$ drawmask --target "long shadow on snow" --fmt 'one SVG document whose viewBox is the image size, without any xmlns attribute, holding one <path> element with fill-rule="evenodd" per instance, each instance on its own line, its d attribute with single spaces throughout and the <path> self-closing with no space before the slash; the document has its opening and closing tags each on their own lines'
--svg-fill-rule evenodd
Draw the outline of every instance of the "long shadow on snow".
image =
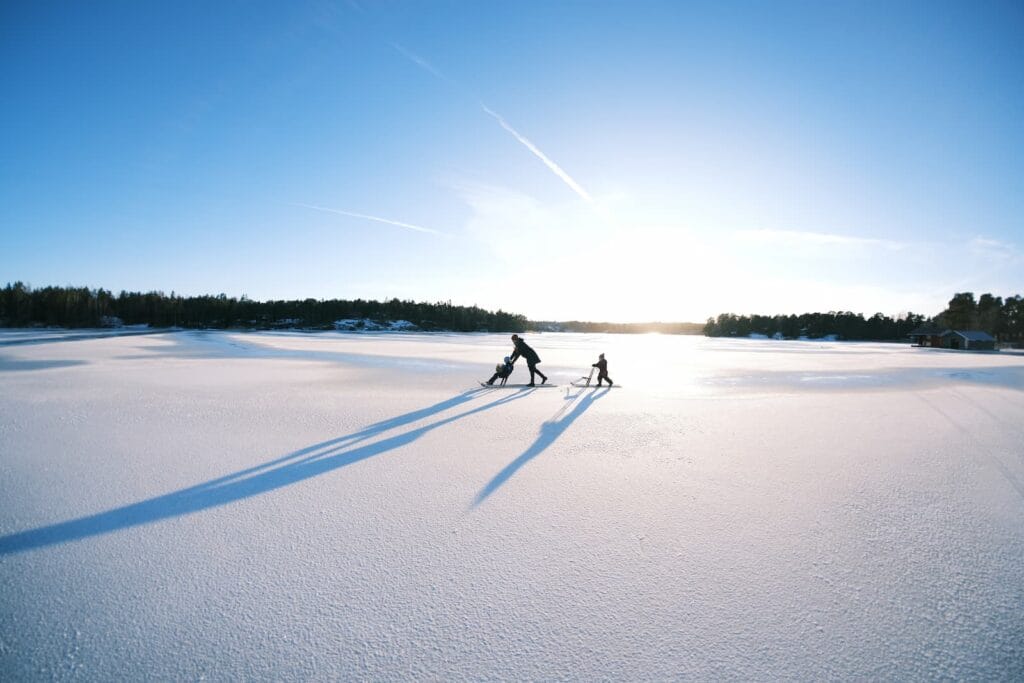
<svg viewBox="0 0 1024 683">
<path fill-rule="evenodd" d="M 23 371 L 30 371 L 86 365 L 88 361 L 78 360 L 26 360 L 10 359 L 0 356 L 0 372 Z"/>
<path fill-rule="evenodd" d="M 184 489 L 100 513 L 0 537 L 0 555 L 4 555 L 70 542 L 189 514 L 224 505 L 294 484 L 405 446 L 431 431 L 466 417 L 500 406 L 528 395 L 532 390 L 521 391 L 381 440 L 361 445 L 365 441 L 386 432 L 456 407 L 484 394 L 486 390 L 479 389 L 465 392 L 445 401 L 380 422 L 348 435 L 319 443 L 293 452 L 283 457 Z"/>
<path fill-rule="evenodd" d="M 164 329 L 147 330 L 117 331 L 102 331 L 87 333 L 69 333 L 65 335 L 57 334 L 39 337 L 30 337 L 10 339 L 0 339 L 0 347 L 26 345 L 50 344 L 79 341 L 102 339 L 113 337 L 123 337 L 167 334 L 174 333 L 174 330 Z"/>
<path fill-rule="evenodd" d="M 471 507 L 475 508 L 482 503 L 528 462 L 539 455 L 556 441 L 578 417 L 590 407 L 594 401 L 608 394 L 608 389 L 596 389 L 567 396 L 567 403 L 549 420 L 542 425 L 535 441 L 520 455 L 508 464 L 485 485 L 476 496 Z M 574 406 L 572 402 L 582 394 L 583 396 Z"/>
</svg>

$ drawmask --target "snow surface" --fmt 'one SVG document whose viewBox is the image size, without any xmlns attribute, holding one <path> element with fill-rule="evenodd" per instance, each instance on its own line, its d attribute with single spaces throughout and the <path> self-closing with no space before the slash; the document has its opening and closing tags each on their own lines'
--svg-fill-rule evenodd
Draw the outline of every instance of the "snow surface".
<svg viewBox="0 0 1024 683">
<path fill-rule="evenodd" d="M 1024 669 L 1024 356 L 911 348 L 903 345 L 704 339 L 698 337 L 528 334 L 557 390 L 485 390 L 476 386 L 511 349 L 506 335 L 180 332 L 139 336 L 36 335 L 0 334 L 0 678 L 117 680 L 238 679 L 821 680 L 1022 679 Z M 565 387 L 586 373 L 602 351 L 620 391 Z M 517 367 L 510 381 L 523 382 L 526 367 Z"/>
</svg>

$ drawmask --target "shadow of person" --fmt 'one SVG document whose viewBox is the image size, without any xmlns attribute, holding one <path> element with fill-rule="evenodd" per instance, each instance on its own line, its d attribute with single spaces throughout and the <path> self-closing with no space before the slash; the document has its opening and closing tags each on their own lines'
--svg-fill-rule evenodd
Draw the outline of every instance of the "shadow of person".
<svg viewBox="0 0 1024 683">
<path fill-rule="evenodd" d="M 406 446 L 429 432 L 459 420 L 528 396 L 533 390 L 520 391 L 378 440 L 372 439 L 422 419 L 435 416 L 488 393 L 483 389 L 468 391 L 442 402 L 380 422 L 348 435 L 322 442 L 293 452 L 281 458 L 191 487 L 99 513 L 0 537 L 0 556 L 70 542 L 202 511 L 279 489 Z"/>
<path fill-rule="evenodd" d="M 608 388 L 574 393 L 566 397 L 567 403 L 549 420 L 542 425 L 536 439 L 526 450 L 507 465 L 482 488 L 473 501 L 471 508 L 476 508 L 518 471 L 525 464 L 543 452 L 559 438 L 579 416 L 583 414 L 594 402 L 608 393 Z"/>
</svg>

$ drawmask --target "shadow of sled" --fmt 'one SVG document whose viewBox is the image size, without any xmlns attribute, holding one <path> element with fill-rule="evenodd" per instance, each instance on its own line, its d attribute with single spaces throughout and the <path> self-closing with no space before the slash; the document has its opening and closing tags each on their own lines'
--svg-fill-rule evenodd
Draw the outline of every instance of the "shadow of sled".
<svg viewBox="0 0 1024 683">
<path fill-rule="evenodd" d="M 542 425 L 535 441 L 520 455 L 507 465 L 486 484 L 476 496 L 471 508 L 477 507 L 499 488 L 523 466 L 532 459 L 539 455 L 556 441 L 568 428 L 581 415 L 598 399 L 606 395 L 606 391 L 582 391 L 566 397 L 568 402 L 549 420 Z M 580 400 L 573 404 L 581 396 Z"/>
</svg>

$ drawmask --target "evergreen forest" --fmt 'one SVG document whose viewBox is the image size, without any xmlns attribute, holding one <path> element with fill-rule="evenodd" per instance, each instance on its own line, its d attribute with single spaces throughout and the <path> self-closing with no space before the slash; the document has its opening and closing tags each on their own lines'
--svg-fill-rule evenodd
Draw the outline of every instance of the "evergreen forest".
<svg viewBox="0 0 1024 683">
<path fill-rule="evenodd" d="M 46 287 L 33 289 L 19 281 L 0 290 L 0 326 L 20 327 L 33 326 L 53 326 L 74 328 L 131 325 L 148 325 L 153 327 L 274 329 L 279 328 L 332 329 L 336 320 L 366 320 L 382 323 L 405 320 L 424 330 L 477 331 L 503 332 L 524 331 L 527 327 L 526 316 L 500 311 L 492 312 L 473 306 L 453 305 L 449 302 L 426 303 L 393 299 L 386 301 L 330 299 L 254 301 L 244 296 L 240 298 L 229 297 L 224 294 L 188 297 L 160 292 L 121 292 L 116 295 L 107 290 L 82 287 Z"/>
<path fill-rule="evenodd" d="M 738 315 L 727 313 L 708 320 L 704 327 L 704 334 L 708 336 L 747 336 L 754 334 L 796 339 L 801 337 L 818 338 L 834 335 L 841 340 L 906 341 L 909 334 L 923 324 L 939 329 L 972 330 L 985 331 L 1001 342 L 1024 342 L 1024 299 L 1019 295 L 1004 298 L 987 293 L 983 294 L 976 300 L 972 292 L 962 292 L 954 295 L 944 310 L 931 319 L 920 314 L 908 313 L 893 318 L 878 312 L 866 319 L 862 314 L 850 312 L 806 313 L 798 315 Z"/>
</svg>

